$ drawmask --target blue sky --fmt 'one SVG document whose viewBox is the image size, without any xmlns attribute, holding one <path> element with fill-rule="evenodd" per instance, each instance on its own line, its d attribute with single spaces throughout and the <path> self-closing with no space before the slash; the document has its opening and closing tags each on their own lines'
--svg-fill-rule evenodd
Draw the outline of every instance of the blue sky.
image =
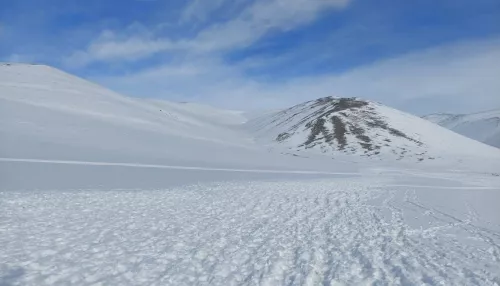
<svg viewBox="0 0 500 286">
<path fill-rule="evenodd" d="M 242 109 L 276 108 L 327 95 L 363 97 L 417 114 L 436 112 L 472 112 L 500 106 L 500 0 L 426 0 L 412 1 L 390 0 L 165 0 L 2 0 L 0 4 L 0 60 L 45 63 L 94 81 L 127 95 L 186 101 L 199 101 L 222 107 Z"/>
</svg>

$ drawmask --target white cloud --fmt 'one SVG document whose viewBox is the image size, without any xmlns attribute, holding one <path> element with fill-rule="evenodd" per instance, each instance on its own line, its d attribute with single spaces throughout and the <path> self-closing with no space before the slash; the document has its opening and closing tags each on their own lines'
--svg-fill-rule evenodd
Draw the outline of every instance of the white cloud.
<svg viewBox="0 0 500 286">
<path fill-rule="evenodd" d="M 500 82 L 498 78 L 500 71 L 500 39 L 475 41 L 444 46 L 423 51 L 376 63 L 366 67 L 362 67 L 329 79 L 330 87 L 343 94 L 362 97 L 368 97 L 388 103 L 398 107 L 420 113 L 443 111 L 462 112 L 477 111 L 494 107 L 500 108 Z"/>
<path fill-rule="evenodd" d="M 254 42 L 269 32 L 274 31 L 286 31 L 314 20 L 319 14 L 327 9 L 337 8 L 338 9 L 346 7 L 350 0 L 269 0 L 265 1 L 261 0 L 256 2 L 231 21 L 213 26 L 202 31 L 193 42 L 193 47 L 199 50 L 206 51 L 235 48 L 245 46 Z"/>
<path fill-rule="evenodd" d="M 167 38 L 155 36 L 154 33 L 137 24 L 133 25 L 124 32 L 118 33 L 110 31 L 105 31 L 96 39 L 92 40 L 84 50 L 78 51 L 63 59 L 63 63 L 70 67 L 83 66 L 95 62 L 126 61 L 130 62 L 149 57 L 160 52 L 173 52 L 181 50 L 185 53 L 190 52 L 201 54 L 209 54 L 213 52 L 243 47 L 253 43 L 270 31 L 285 31 L 312 21 L 322 12 L 327 9 L 343 8 L 352 0 L 256 0 L 256 2 L 244 9 L 241 13 L 230 21 L 214 24 L 203 29 L 193 38 L 184 39 L 173 41 Z M 211 12 L 223 4 L 226 0 L 203 1 L 195 0 L 185 9 L 181 17 L 181 21 L 186 21 L 194 18 L 203 20 Z"/>
<path fill-rule="evenodd" d="M 206 21 L 210 14 L 212 13 L 222 6 L 228 0 L 213 0 L 209 1 L 205 0 L 192 0 L 186 7 L 183 11 L 180 18 L 180 23 L 184 23 L 193 21 L 202 22 Z"/>
<path fill-rule="evenodd" d="M 76 51 L 68 57 L 64 59 L 64 63 L 70 66 L 84 66 L 92 62 L 105 61 L 133 61 L 147 57 L 159 52 L 174 48 L 174 44 L 168 40 L 162 39 L 155 39 L 151 36 L 138 34 L 125 37 L 121 37 L 110 31 L 104 31 L 96 40 L 92 41 L 84 51 Z"/>
<path fill-rule="evenodd" d="M 344 73 L 302 77 L 280 82 L 259 82 L 246 76 L 240 66 L 230 66 L 216 60 L 208 60 L 204 58 L 194 58 L 171 65 L 121 77 L 94 78 L 99 82 L 128 94 L 179 100 L 196 100 L 224 107 L 247 109 L 270 108 L 283 107 L 306 100 L 332 95 L 345 96 L 356 96 L 377 101 L 415 113 L 422 113 L 442 111 L 465 112 L 500 107 L 500 82 L 498 78 L 500 71 L 500 39 L 449 45 L 415 53 L 357 68 Z"/>
<path fill-rule="evenodd" d="M 81 66 L 94 62 L 131 61 L 140 60 L 155 54 L 168 52 L 172 61 L 168 64 L 122 76 L 93 78 L 99 82 L 130 95 L 135 95 L 180 100 L 197 100 L 224 107 L 250 109 L 283 107 L 302 101 L 329 95 L 356 96 L 374 100 L 415 113 L 422 113 L 442 111 L 455 112 L 468 112 L 500 106 L 500 81 L 496 79 L 500 73 L 500 39 L 496 39 L 448 45 L 406 55 L 355 68 L 340 74 L 311 75 L 272 82 L 263 82 L 245 75 L 245 70 L 253 65 L 265 70 L 269 60 L 260 63 L 250 60 L 231 66 L 220 59 L 223 52 L 251 45 L 270 33 L 290 30 L 314 21 L 324 10 L 345 8 L 353 0 L 256 0 L 228 21 L 214 24 L 203 29 L 195 36 L 174 41 L 167 38 L 158 37 L 155 33 L 139 25 L 118 33 L 105 31 L 84 50 L 76 52 L 65 60 L 66 64 Z M 184 11 L 180 21 L 206 21 L 209 14 L 227 4 L 227 0 L 202 1 L 194 0 Z M 336 32 L 335 37 L 345 37 L 350 35 L 348 27 Z"/>
</svg>

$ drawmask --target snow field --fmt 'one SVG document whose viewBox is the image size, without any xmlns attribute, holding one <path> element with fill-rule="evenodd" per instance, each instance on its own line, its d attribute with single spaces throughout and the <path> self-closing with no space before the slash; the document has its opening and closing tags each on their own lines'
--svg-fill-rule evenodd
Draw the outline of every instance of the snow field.
<svg viewBox="0 0 500 286">
<path fill-rule="evenodd" d="M 486 213 L 476 206 L 488 207 L 485 203 L 498 201 L 498 190 L 478 190 L 463 184 L 437 191 L 430 184 L 426 190 L 398 187 L 392 178 L 372 178 L 358 179 L 317 180 L 297 182 L 250 182 L 201 184 L 188 187 L 157 190 L 121 190 L 1 191 L 0 249 L 0 284 L 5 285 L 348 285 L 359 284 L 396 285 L 493 285 L 500 283 L 500 219 L 493 213 Z"/>
</svg>

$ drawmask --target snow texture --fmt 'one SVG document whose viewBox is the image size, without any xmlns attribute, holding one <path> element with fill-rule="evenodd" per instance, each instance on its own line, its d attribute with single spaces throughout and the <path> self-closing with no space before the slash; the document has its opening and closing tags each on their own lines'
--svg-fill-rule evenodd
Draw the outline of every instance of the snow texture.
<svg viewBox="0 0 500 286">
<path fill-rule="evenodd" d="M 500 223 L 498 212 L 490 212 L 500 197 L 498 180 L 496 186 L 467 183 L 459 180 L 457 174 L 439 174 L 456 178 L 448 181 L 441 179 L 426 179 L 432 184 L 425 184 L 409 175 L 401 182 L 401 175 L 379 175 L 355 180 L 347 178 L 297 181 L 217 183 L 178 188 L 153 190 L 94 189 L 0 192 L 2 215 L 0 226 L 1 261 L 0 284 L 11 285 L 339 285 L 366 284 L 389 285 L 493 285 L 500 283 Z M 475 176 L 477 181 L 490 179 L 484 176 Z"/>
</svg>

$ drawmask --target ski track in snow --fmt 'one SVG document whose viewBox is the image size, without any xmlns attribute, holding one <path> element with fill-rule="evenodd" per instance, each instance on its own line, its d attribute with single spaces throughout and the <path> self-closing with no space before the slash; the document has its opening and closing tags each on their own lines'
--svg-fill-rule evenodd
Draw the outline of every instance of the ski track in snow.
<svg viewBox="0 0 500 286">
<path fill-rule="evenodd" d="M 272 182 L 218 183 L 162 190 L 65 190 L 22 192 L 0 192 L 0 285 L 342 285 L 365 284 L 388 285 L 498 285 L 500 281 L 500 235 L 498 231 L 478 226 L 479 221 L 487 224 L 472 207 L 468 207 L 468 213 L 461 217 L 443 208 L 439 209 L 421 200 L 418 190 L 396 190 L 384 186 L 384 181 L 361 178 L 307 182 Z M 407 215 L 426 220 L 426 227 L 410 227 Z"/>
<path fill-rule="evenodd" d="M 339 172 L 306 171 L 296 170 L 281 170 L 259 169 L 249 169 L 227 168 L 215 168 L 192 166 L 161 165 L 155 164 L 126 163 L 108 162 L 75 161 L 71 160 L 55 160 L 33 159 L 11 158 L 0 158 L 0 162 L 34 163 L 57 164 L 77 165 L 96 166 L 113 166 L 139 168 L 147 168 L 166 169 L 202 171 L 225 172 L 261 173 L 285 174 L 326 175 L 360 175 L 359 173 Z"/>
</svg>

